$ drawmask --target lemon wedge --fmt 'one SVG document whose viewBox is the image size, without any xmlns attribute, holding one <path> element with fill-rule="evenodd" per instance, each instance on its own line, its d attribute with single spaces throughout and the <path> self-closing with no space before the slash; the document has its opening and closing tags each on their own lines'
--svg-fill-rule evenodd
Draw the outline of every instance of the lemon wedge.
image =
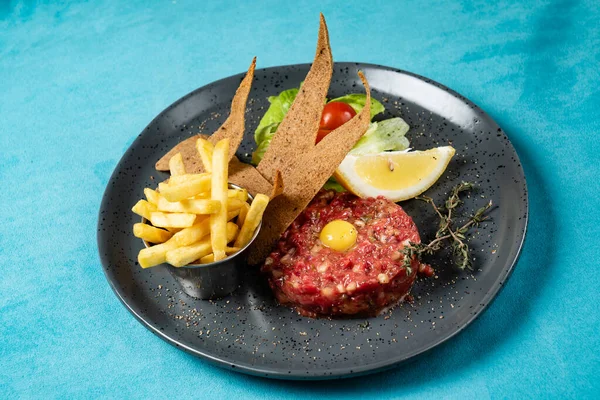
<svg viewBox="0 0 600 400">
<path fill-rule="evenodd" d="M 455 149 L 450 146 L 443 146 L 424 151 L 398 151 L 364 155 L 347 155 L 333 175 L 341 185 L 350 192 L 361 197 L 374 197 L 382 195 L 394 202 L 410 199 L 424 192 L 436 182 L 444 172 L 455 153 Z"/>
</svg>

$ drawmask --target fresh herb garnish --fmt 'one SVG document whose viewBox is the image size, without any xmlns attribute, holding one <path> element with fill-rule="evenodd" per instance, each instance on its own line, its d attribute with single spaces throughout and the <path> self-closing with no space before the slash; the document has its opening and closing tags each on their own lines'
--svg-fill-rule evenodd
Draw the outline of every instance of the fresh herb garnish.
<svg viewBox="0 0 600 400">
<path fill-rule="evenodd" d="M 449 241 L 456 266 L 462 270 L 472 268 L 472 263 L 469 246 L 465 242 L 466 238 L 466 234 L 470 228 L 477 225 L 489 218 L 484 214 L 492 207 L 492 201 L 477 210 L 473 215 L 469 217 L 468 221 L 458 229 L 453 229 L 453 212 L 462 202 L 459 195 L 474 188 L 473 183 L 462 182 L 453 188 L 449 197 L 445 202 L 444 207 L 437 207 L 433 199 L 427 196 L 419 196 L 415 198 L 429 203 L 440 218 L 439 228 L 435 235 L 435 239 L 428 244 L 420 243 L 411 243 L 402 249 L 404 256 L 404 267 L 409 269 L 414 256 L 421 262 L 423 255 L 431 255 L 442 248 L 445 241 Z"/>
</svg>

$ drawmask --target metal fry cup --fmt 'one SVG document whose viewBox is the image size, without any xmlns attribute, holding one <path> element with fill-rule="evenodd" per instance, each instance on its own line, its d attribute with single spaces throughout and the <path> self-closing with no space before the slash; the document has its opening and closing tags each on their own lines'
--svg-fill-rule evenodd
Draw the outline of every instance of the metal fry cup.
<svg viewBox="0 0 600 400">
<path fill-rule="evenodd" d="M 247 267 L 246 259 L 249 247 L 255 240 L 262 226 L 262 220 L 254 233 L 249 243 L 237 252 L 222 260 L 206 264 L 191 264 L 181 267 L 174 267 L 168 264 L 163 264 L 177 281 L 185 293 L 192 297 L 202 299 L 212 299 L 224 297 L 230 294 L 238 288 L 242 274 L 240 270 Z M 229 189 L 243 189 L 236 185 L 229 183 Z M 150 243 L 143 241 L 146 247 L 151 247 Z M 252 201 L 253 197 L 248 193 L 248 200 Z M 147 220 L 143 219 L 142 222 L 147 223 Z"/>
</svg>

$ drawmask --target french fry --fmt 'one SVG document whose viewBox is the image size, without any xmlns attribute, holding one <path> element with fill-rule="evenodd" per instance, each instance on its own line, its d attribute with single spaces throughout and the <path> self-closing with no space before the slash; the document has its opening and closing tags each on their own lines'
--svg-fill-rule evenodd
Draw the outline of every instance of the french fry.
<svg viewBox="0 0 600 400">
<path fill-rule="evenodd" d="M 249 199 L 248 198 L 248 193 L 247 189 L 242 189 L 238 191 L 238 197 L 236 197 L 244 203 L 247 203 Z"/>
<path fill-rule="evenodd" d="M 209 141 L 203 138 L 199 138 L 196 143 L 196 148 L 199 154 L 205 170 L 207 172 L 212 172 L 212 167 L 213 145 Z"/>
<path fill-rule="evenodd" d="M 182 228 L 191 227 L 194 223 L 196 218 L 196 214 L 182 213 L 174 213 L 152 212 L 150 215 L 150 220 L 154 226 L 159 227 L 165 227 Z"/>
<path fill-rule="evenodd" d="M 237 223 L 241 230 L 241 228 L 246 218 L 248 212 L 250 208 L 250 206 L 248 203 L 244 203 L 240 210 L 237 221 Z"/>
<path fill-rule="evenodd" d="M 228 211 L 227 216 L 227 220 L 230 221 L 239 215 L 241 209 L 235 209 L 237 210 Z"/>
<path fill-rule="evenodd" d="M 200 264 L 206 264 L 214 262 L 214 254 L 212 253 L 209 254 L 201 258 L 200 259 Z"/>
<path fill-rule="evenodd" d="M 215 261 L 226 258 L 225 249 L 227 242 L 226 234 L 227 216 L 228 184 L 227 179 L 228 175 L 229 145 L 229 138 L 218 141 L 214 148 L 212 158 L 212 171 L 211 194 L 211 199 L 221 202 L 221 208 L 218 213 L 211 214 L 210 218 L 211 230 L 211 243 Z"/>
<path fill-rule="evenodd" d="M 185 246 L 172 249 L 166 252 L 165 261 L 175 267 L 181 267 L 189 264 L 212 252 L 210 237 L 208 237 L 198 242 L 189 246 Z"/>
<path fill-rule="evenodd" d="M 193 176 L 187 175 L 179 175 L 171 178 L 168 184 L 163 182 L 159 184 L 159 190 L 160 194 L 169 201 L 174 202 L 186 199 L 207 191 L 210 189 L 211 181 L 210 176 L 197 175 Z M 177 180 L 173 181 L 173 179 L 178 177 L 189 177 L 191 178 L 181 181 Z"/>
<path fill-rule="evenodd" d="M 192 263 L 213 252 L 211 242 L 211 237 L 205 237 L 204 239 L 191 245 L 173 248 L 166 252 L 165 261 L 176 267 L 180 267 Z M 226 224 L 226 240 L 231 241 L 236 236 L 238 229 L 237 225 L 231 222 Z M 166 243 L 175 242 L 173 239 Z"/>
<path fill-rule="evenodd" d="M 165 229 L 171 233 L 174 234 L 180 231 L 185 228 L 164 227 L 164 229 Z"/>
<path fill-rule="evenodd" d="M 166 256 L 167 252 L 176 248 L 177 246 L 174 241 L 171 239 L 164 243 L 155 245 L 151 247 L 145 248 L 140 251 L 138 255 L 138 262 L 142 268 L 147 268 L 155 266 L 164 263 L 166 260 Z"/>
<path fill-rule="evenodd" d="M 137 214 L 150 221 L 150 217 L 152 212 L 156 212 L 157 210 L 156 206 L 150 203 L 145 200 L 140 200 L 132 207 L 132 211 Z"/>
<path fill-rule="evenodd" d="M 173 239 L 178 246 L 187 246 L 197 242 L 202 239 L 210 233 L 210 218 L 205 218 L 197 222 L 192 226 L 188 228 L 185 228 L 178 232 L 173 236 Z"/>
<path fill-rule="evenodd" d="M 248 211 L 241 229 L 237 238 L 234 244 L 235 247 L 243 248 L 251 239 L 256 229 L 260 223 L 263 214 L 269 201 L 269 197 L 263 194 L 257 194 L 254 199 Z"/>
<path fill-rule="evenodd" d="M 211 253 L 207 255 L 199 259 L 201 264 L 206 264 L 214 262 L 214 255 L 215 254 Z M 239 251 L 240 249 L 241 248 L 233 247 L 226 247 L 225 251 L 227 255 L 230 255 L 235 253 Z"/>
<path fill-rule="evenodd" d="M 234 201 L 231 205 L 228 204 L 229 209 L 236 208 L 242 204 L 239 202 L 248 202 L 247 193 L 246 189 L 241 190 L 235 189 L 228 189 L 228 201 Z M 208 192 L 204 192 L 194 196 L 189 199 L 211 199 L 211 194 L 209 190 Z"/>
<path fill-rule="evenodd" d="M 226 243 L 230 243 L 236 239 L 239 232 L 239 228 L 238 228 L 237 224 L 236 224 L 232 222 L 227 222 L 226 229 Z M 227 252 L 227 250 L 228 246 L 225 246 L 225 252 Z"/>
<path fill-rule="evenodd" d="M 236 198 L 227 198 L 227 207 L 228 211 L 241 208 L 245 202 L 246 201 L 242 201 Z"/>
<path fill-rule="evenodd" d="M 192 197 L 192 199 L 210 199 L 210 192 L 203 192 L 197 195 Z"/>
<path fill-rule="evenodd" d="M 144 191 L 144 193 L 146 197 L 148 202 L 156 206 L 158 202 L 159 194 L 159 193 L 154 190 L 149 188 L 145 188 Z"/>
<path fill-rule="evenodd" d="M 168 181 L 169 184 L 180 184 L 187 183 L 191 181 L 195 181 L 204 178 L 208 178 L 210 179 L 211 174 L 207 173 L 200 173 L 198 174 L 187 174 L 181 175 L 171 176 Z M 210 191 L 210 185 L 208 185 L 207 191 Z"/>
<path fill-rule="evenodd" d="M 134 236 L 142 239 L 148 242 L 157 244 L 165 242 L 171 238 L 173 234 L 169 232 L 143 223 L 136 223 L 133 227 Z"/>
<path fill-rule="evenodd" d="M 182 175 L 186 174 L 185 167 L 183 162 L 183 158 L 181 153 L 178 153 L 172 157 L 169 161 L 169 168 L 171 175 L 171 176 L 175 176 Z"/>
<path fill-rule="evenodd" d="M 162 196 L 159 196 L 157 206 L 158 211 L 200 214 L 213 214 L 219 211 L 222 204 L 218 201 L 206 199 L 195 199 L 183 200 L 176 202 L 171 202 L 167 200 Z"/>
<path fill-rule="evenodd" d="M 229 189 L 228 192 L 228 198 L 230 199 L 234 199 L 232 198 L 238 199 L 243 202 L 247 202 L 248 198 L 248 193 L 246 189 Z"/>
</svg>

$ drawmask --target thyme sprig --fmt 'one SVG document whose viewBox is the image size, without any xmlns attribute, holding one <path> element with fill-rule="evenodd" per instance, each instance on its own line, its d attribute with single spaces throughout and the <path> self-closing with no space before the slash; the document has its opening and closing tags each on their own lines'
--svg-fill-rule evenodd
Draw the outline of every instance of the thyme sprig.
<svg viewBox="0 0 600 400">
<path fill-rule="evenodd" d="M 431 255 L 442 248 L 445 241 L 450 241 L 450 245 L 456 266 L 462 270 L 472 268 L 472 261 L 468 244 L 466 242 L 466 234 L 471 227 L 475 226 L 489 218 L 485 213 L 492 207 L 492 201 L 490 201 L 484 206 L 480 208 L 470 217 L 466 223 L 457 229 L 453 229 L 453 214 L 457 208 L 463 203 L 460 197 L 461 193 L 472 190 L 475 186 L 471 183 L 466 182 L 462 182 L 453 188 L 449 197 L 445 202 L 443 207 L 438 207 L 432 198 L 427 196 L 417 196 L 416 199 L 429 203 L 440 219 L 439 227 L 433 240 L 429 244 L 412 242 L 402 250 L 404 256 L 404 266 L 410 275 L 411 262 L 415 257 L 420 261 L 424 255 Z"/>
</svg>

